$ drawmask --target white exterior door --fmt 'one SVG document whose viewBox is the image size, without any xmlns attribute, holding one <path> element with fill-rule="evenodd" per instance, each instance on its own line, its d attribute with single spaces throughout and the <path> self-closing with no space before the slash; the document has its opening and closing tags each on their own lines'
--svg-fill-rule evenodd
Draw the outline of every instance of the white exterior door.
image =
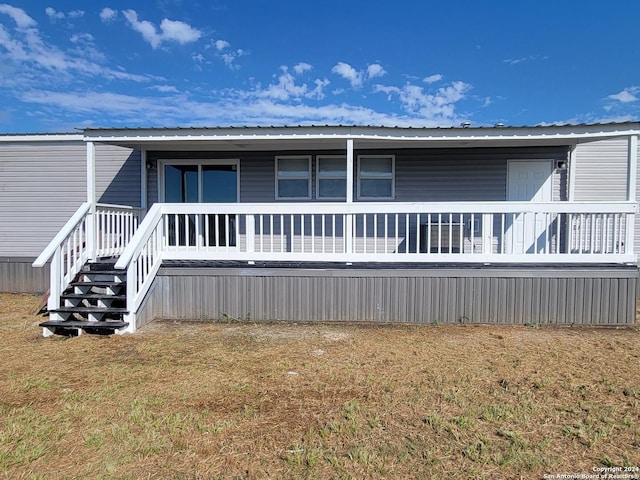
<svg viewBox="0 0 640 480">
<path fill-rule="evenodd" d="M 552 161 L 548 160 L 508 161 L 507 201 L 551 202 L 553 197 L 552 168 Z M 550 228 L 551 218 L 545 214 L 524 214 L 512 215 L 507 222 L 507 230 L 505 238 L 507 245 L 506 251 L 510 253 L 519 254 L 548 251 L 549 247 L 547 243 L 547 229 Z"/>
</svg>

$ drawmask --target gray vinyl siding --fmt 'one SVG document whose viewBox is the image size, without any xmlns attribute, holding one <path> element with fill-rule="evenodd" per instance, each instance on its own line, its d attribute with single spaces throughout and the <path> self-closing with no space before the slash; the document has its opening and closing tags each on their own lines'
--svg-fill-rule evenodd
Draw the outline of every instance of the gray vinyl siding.
<svg viewBox="0 0 640 480">
<path fill-rule="evenodd" d="M 396 201 L 505 201 L 507 197 L 507 165 L 509 160 L 549 160 L 554 161 L 566 159 L 566 148 L 552 149 L 462 149 L 444 151 L 428 151 L 396 154 Z M 566 201 L 566 172 L 553 168 L 553 201 Z"/>
<path fill-rule="evenodd" d="M 241 159 L 240 170 L 240 201 L 248 203 L 259 202 L 275 202 L 275 155 L 256 156 Z M 315 181 L 312 181 L 312 195 L 315 195 Z"/>
<path fill-rule="evenodd" d="M 546 269 L 539 267 L 521 268 L 471 269 L 462 268 L 418 269 L 353 269 L 205 268 L 162 268 L 140 314 L 141 324 L 155 318 L 212 320 L 229 319 L 260 321 L 306 321 L 391 322 L 433 324 L 442 323 L 463 323 L 585 325 L 634 325 L 638 269 L 622 268 Z"/>
<path fill-rule="evenodd" d="M 576 182 L 575 189 L 575 201 L 623 201 L 627 199 L 627 176 L 629 148 L 629 137 L 603 140 L 581 144 L 576 147 L 576 165 L 574 165 Z M 636 213 L 634 225 L 634 251 L 637 255 L 640 251 L 640 215 Z M 636 201 L 640 200 L 640 169 L 636 181 Z M 636 155 L 640 161 L 640 146 Z"/>
<path fill-rule="evenodd" d="M 0 143 L 0 257 L 37 257 L 52 238 L 87 198 L 86 187 L 86 144 L 80 141 Z M 125 204 L 135 206 L 140 205 L 140 173 L 139 154 L 130 149 L 97 144 L 96 149 L 96 181 L 98 202 Z"/>
<path fill-rule="evenodd" d="M 395 200 L 379 200 L 386 201 L 506 201 L 507 183 L 507 164 L 509 160 L 566 160 L 568 147 L 548 148 L 434 149 L 413 150 L 354 151 L 354 182 L 357 182 L 357 156 L 363 154 L 389 154 L 395 156 Z M 281 202 L 275 198 L 275 156 L 312 154 L 311 182 L 312 200 L 292 200 L 296 202 L 316 201 L 316 155 L 342 155 L 344 151 L 297 151 L 293 152 L 251 152 L 236 156 L 214 152 L 149 152 L 148 157 L 155 166 L 158 159 L 195 159 L 240 158 L 240 201 L 244 203 Z M 566 171 L 553 169 L 553 201 L 563 201 L 567 199 L 567 188 Z M 150 205 L 158 200 L 157 165 L 148 175 L 148 201 Z M 354 187 L 354 200 L 357 193 Z"/>
<path fill-rule="evenodd" d="M 574 191 L 575 201 L 591 201 L 595 202 L 618 201 L 624 201 L 627 197 L 627 173 L 628 151 L 628 136 L 615 139 L 601 140 L 577 145 L 575 154 L 576 160 L 575 164 L 571 167 L 575 169 L 575 186 Z"/>
<path fill-rule="evenodd" d="M 159 201 L 159 178 L 158 164 L 149 159 L 151 157 L 148 157 L 148 162 L 154 167 L 147 170 L 147 208 L 149 208 L 155 203 Z"/>
<path fill-rule="evenodd" d="M 141 184 L 140 151 L 120 147 L 96 144 L 96 195 L 99 203 L 125 205 L 139 207 L 141 202 Z"/>
<path fill-rule="evenodd" d="M 0 256 L 11 257 L 36 257 L 77 209 L 86 199 L 86 145 L 82 142 L 68 142 L 63 141 L 48 143 L 0 143 Z"/>
</svg>

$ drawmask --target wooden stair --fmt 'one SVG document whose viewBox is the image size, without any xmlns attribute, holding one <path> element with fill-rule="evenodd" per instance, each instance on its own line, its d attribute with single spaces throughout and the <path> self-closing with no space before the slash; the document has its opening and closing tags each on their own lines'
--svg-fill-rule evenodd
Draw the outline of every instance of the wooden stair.
<svg viewBox="0 0 640 480">
<path fill-rule="evenodd" d="M 86 264 L 66 290 L 60 296 L 61 304 L 59 308 L 48 311 L 50 319 L 39 324 L 55 334 L 70 336 L 78 335 L 83 332 L 87 333 L 108 335 L 129 325 L 123 319 L 128 312 L 126 308 L 126 272 L 113 269 L 117 259 L 109 258 Z"/>
</svg>

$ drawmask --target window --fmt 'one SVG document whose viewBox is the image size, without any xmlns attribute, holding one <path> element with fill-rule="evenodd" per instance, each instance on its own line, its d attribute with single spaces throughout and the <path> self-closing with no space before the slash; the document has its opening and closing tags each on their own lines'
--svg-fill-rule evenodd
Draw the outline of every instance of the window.
<svg viewBox="0 0 640 480">
<path fill-rule="evenodd" d="M 393 198 L 395 193 L 394 180 L 394 169 L 395 157 L 391 155 L 371 155 L 367 156 L 358 156 L 358 198 L 362 199 Z"/>
<path fill-rule="evenodd" d="M 276 199 L 311 199 L 311 156 L 288 156 L 286 157 L 276 157 L 275 167 L 276 169 Z"/>
<path fill-rule="evenodd" d="M 347 175 L 346 168 L 346 157 L 342 156 L 317 156 L 316 161 L 316 195 L 318 199 L 346 199 L 346 179 Z"/>
</svg>

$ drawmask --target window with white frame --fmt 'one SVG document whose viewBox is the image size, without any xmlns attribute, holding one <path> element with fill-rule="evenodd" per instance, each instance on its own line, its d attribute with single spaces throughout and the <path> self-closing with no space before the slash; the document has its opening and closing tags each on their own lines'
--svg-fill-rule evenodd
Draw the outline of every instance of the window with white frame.
<svg viewBox="0 0 640 480">
<path fill-rule="evenodd" d="M 276 199 L 311 199 L 311 156 L 279 156 L 275 158 L 276 180 Z"/>
<path fill-rule="evenodd" d="M 331 200 L 329 199 L 346 199 L 346 180 L 347 176 L 346 167 L 346 156 L 316 156 L 316 197 L 319 199 Z"/>
<path fill-rule="evenodd" d="M 395 157 L 392 155 L 363 155 L 358 157 L 358 198 L 365 199 L 394 198 L 395 190 L 394 182 L 395 166 Z"/>
</svg>

